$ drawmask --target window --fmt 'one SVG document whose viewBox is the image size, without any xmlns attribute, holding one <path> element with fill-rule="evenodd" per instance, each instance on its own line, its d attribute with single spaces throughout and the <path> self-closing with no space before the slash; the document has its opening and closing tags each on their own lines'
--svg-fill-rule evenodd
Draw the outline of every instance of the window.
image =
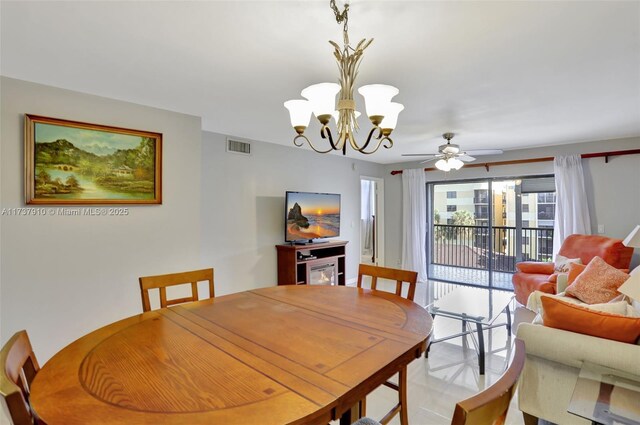
<svg viewBox="0 0 640 425">
<path fill-rule="evenodd" d="M 538 203 L 546 203 L 555 204 L 555 192 L 550 192 L 545 193 L 538 193 Z"/>
<path fill-rule="evenodd" d="M 553 204 L 540 204 L 538 207 L 538 220 L 552 220 L 554 219 L 555 209 L 555 205 Z"/>
<path fill-rule="evenodd" d="M 488 211 L 488 206 L 486 205 L 475 205 L 475 218 L 478 219 L 488 219 L 489 214 Z"/>
<path fill-rule="evenodd" d="M 477 204 L 484 204 L 488 203 L 488 190 L 484 189 L 478 189 L 474 190 L 474 203 Z"/>
<path fill-rule="evenodd" d="M 458 283 L 511 289 L 510 273 L 515 272 L 515 264 L 520 261 L 546 261 L 551 256 L 555 203 L 555 185 L 553 176 L 524 176 L 520 178 L 493 178 L 451 182 L 447 181 L 428 183 L 427 188 L 429 195 L 428 204 L 432 215 L 437 212 L 441 219 L 436 227 L 434 219 L 427 246 L 428 274 L 433 280 L 454 281 Z M 465 274 L 453 272 L 457 266 L 486 272 Z"/>
</svg>

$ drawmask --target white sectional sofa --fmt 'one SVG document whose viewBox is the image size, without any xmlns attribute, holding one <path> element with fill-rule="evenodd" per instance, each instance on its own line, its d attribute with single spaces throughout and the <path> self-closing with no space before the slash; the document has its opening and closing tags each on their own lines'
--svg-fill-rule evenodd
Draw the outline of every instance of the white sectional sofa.
<svg viewBox="0 0 640 425">
<path fill-rule="evenodd" d="M 580 369 L 583 362 L 594 363 L 640 376 L 640 345 L 628 344 L 548 327 L 538 324 L 523 323 L 518 326 L 517 337 L 525 341 L 526 351 L 526 360 L 518 388 L 518 400 L 519 408 L 523 413 L 561 425 L 586 424 L 592 423 L 567 412 L 567 410 Z M 538 311 L 532 295 L 527 306 L 531 310 Z M 525 416 L 525 424 L 535 423 L 532 419 Z M 640 267 L 631 272 L 640 274 Z M 639 307 L 637 301 L 633 307 Z"/>
</svg>

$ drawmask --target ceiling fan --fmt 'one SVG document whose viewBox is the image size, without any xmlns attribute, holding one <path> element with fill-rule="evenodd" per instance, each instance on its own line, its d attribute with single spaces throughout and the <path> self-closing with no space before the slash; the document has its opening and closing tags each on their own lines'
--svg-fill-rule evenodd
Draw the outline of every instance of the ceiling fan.
<svg viewBox="0 0 640 425">
<path fill-rule="evenodd" d="M 423 163 L 438 160 L 435 164 L 437 168 L 443 171 L 449 171 L 452 169 L 458 170 L 463 166 L 465 162 L 471 162 L 477 159 L 473 156 L 492 155 L 498 155 L 503 153 L 503 151 L 499 149 L 489 149 L 479 150 L 461 151 L 459 145 L 451 143 L 451 139 L 454 137 L 454 133 L 447 132 L 443 134 L 443 138 L 447 141 L 447 143 L 439 146 L 437 154 L 402 154 L 402 156 L 412 156 L 431 157 L 420 163 Z"/>
</svg>

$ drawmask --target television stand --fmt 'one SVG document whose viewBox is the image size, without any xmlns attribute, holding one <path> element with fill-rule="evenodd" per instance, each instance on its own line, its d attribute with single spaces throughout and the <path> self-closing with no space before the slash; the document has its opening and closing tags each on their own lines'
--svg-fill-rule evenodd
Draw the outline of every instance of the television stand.
<svg viewBox="0 0 640 425">
<path fill-rule="evenodd" d="M 347 241 L 324 240 L 320 242 L 305 243 L 304 245 L 290 244 L 276 245 L 278 260 L 278 285 L 315 284 L 324 284 L 345 285 L 346 281 L 345 265 L 346 261 L 346 247 Z"/>
</svg>

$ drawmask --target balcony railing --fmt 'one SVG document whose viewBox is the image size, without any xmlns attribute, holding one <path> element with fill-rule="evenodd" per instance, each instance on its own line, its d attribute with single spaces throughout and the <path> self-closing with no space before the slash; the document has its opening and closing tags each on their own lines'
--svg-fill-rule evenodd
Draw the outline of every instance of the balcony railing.
<svg viewBox="0 0 640 425">
<path fill-rule="evenodd" d="M 436 224 L 433 229 L 433 249 L 431 255 L 432 264 L 488 270 L 490 260 L 492 264 L 491 270 L 503 272 L 516 272 L 515 265 L 517 261 L 551 261 L 553 245 L 553 228 L 521 228 L 522 244 L 520 250 L 516 245 L 516 227 L 496 226 L 492 228 L 492 242 L 489 246 L 489 227 L 480 226 L 441 225 Z"/>
</svg>

